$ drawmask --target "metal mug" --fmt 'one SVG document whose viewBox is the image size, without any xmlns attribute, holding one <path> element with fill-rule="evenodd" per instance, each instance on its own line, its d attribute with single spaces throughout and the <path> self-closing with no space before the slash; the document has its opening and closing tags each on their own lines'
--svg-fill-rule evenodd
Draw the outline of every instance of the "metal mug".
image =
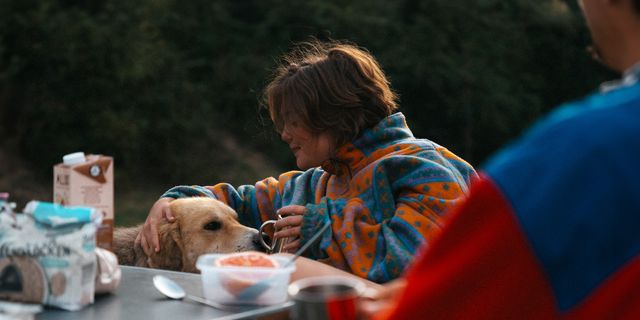
<svg viewBox="0 0 640 320">
<path fill-rule="evenodd" d="M 357 319 L 356 305 L 359 298 L 366 292 L 366 285 L 362 282 L 356 279 L 340 276 L 321 276 L 301 279 L 294 282 L 288 287 L 288 293 L 292 300 L 295 304 L 292 310 L 293 319 L 318 320 L 353 320 Z"/>
<path fill-rule="evenodd" d="M 273 233 L 275 234 L 276 230 L 275 229 L 275 225 L 276 221 L 282 219 L 282 216 L 278 215 L 278 220 L 267 220 L 260 226 L 259 231 L 259 236 L 260 234 L 259 240 L 261 244 L 266 250 L 268 254 L 277 253 L 283 252 L 284 246 L 289 242 L 289 238 L 279 238 L 274 240 L 274 234 L 269 235 L 264 229 L 269 225 L 273 225 Z M 264 239 L 264 235 L 267 235 L 270 239 L 270 243 L 267 243 Z M 282 230 L 290 228 L 288 227 L 284 227 Z"/>
</svg>

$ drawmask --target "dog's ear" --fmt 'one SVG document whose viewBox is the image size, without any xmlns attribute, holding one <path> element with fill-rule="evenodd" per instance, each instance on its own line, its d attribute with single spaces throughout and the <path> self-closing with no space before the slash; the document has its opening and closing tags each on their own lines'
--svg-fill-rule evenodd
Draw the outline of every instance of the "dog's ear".
<svg viewBox="0 0 640 320">
<path fill-rule="evenodd" d="M 183 267 L 183 247 L 181 239 L 179 223 L 177 221 L 173 223 L 165 222 L 160 224 L 158 231 L 161 251 L 160 251 L 149 256 L 147 260 L 150 267 L 178 271 L 182 271 Z"/>
</svg>

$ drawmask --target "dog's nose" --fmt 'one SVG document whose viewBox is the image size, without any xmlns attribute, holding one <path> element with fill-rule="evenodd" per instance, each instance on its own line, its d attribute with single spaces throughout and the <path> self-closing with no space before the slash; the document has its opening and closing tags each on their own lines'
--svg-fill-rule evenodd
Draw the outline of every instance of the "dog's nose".
<svg viewBox="0 0 640 320">
<path fill-rule="evenodd" d="M 253 243 L 255 249 L 259 251 L 265 252 L 265 248 L 263 246 L 260 241 L 260 236 L 259 234 L 255 234 L 252 239 L 252 243 Z"/>
</svg>

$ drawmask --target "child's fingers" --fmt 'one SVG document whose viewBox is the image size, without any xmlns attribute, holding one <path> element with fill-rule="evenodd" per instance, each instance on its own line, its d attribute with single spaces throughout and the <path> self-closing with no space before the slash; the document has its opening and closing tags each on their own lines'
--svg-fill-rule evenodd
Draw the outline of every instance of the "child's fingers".
<svg viewBox="0 0 640 320">
<path fill-rule="evenodd" d="M 169 206 L 168 205 L 164 207 L 162 211 L 162 214 L 165 219 L 170 222 L 174 222 L 175 221 L 175 217 L 173 215 Z"/>
<path fill-rule="evenodd" d="M 150 256 L 152 252 L 149 248 L 148 245 L 146 238 L 144 236 L 144 227 L 143 230 L 139 233 L 140 240 L 140 244 L 143 250 L 147 256 Z"/>
<path fill-rule="evenodd" d="M 277 210 L 277 214 L 281 215 L 282 216 L 299 215 L 303 215 L 306 211 L 306 207 L 298 205 L 288 205 L 290 206 L 285 206 Z"/>
<path fill-rule="evenodd" d="M 280 230 L 285 229 L 289 227 L 294 227 L 299 226 L 301 225 L 303 220 L 303 216 L 289 216 L 284 218 L 280 219 L 275 222 L 275 228 L 276 230 Z"/>
<path fill-rule="evenodd" d="M 297 250 L 300 246 L 301 242 L 299 238 L 295 239 L 296 240 L 291 241 L 284 246 L 283 249 L 286 252 L 293 252 Z"/>
<path fill-rule="evenodd" d="M 142 232 L 140 231 L 137 235 L 134 241 L 134 246 L 141 245 L 141 236 Z"/>
<path fill-rule="evenodd" d="M 159 241 L 157 231 L 156 221 L 154 218 L 150 217 L 144 225 L 140 235 L 141 239 L 141 245 L 146 255 L 151 256 L 155 250 L 157 253 L 159 250 Z"/>
<path fill-rule="evenodd" d="M 157 226 L 157 225 L 154 220 L 153 223 L 151 223 L 150 231 L 151 235 L 151 243 L 155 249 L 155 252 L 159 252 L 160 248 L 159 241 Z"/>
<path fill-rule="evenodd" d="M 277 232 L 274 234 L 274 238 L 278 239 L 276 238 L 298 237 L 300 236 L 301 228 L 302 227 L 291 227 Z"/>
</svg>

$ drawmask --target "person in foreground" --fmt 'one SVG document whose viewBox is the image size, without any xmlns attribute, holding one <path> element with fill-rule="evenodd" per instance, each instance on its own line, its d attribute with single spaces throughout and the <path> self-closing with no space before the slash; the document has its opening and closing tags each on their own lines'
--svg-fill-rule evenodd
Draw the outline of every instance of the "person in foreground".
<svg viewBox="0 0 640 320">
<path fill-rule="evenodd" d="M 225 183 L 208 186 L 178 186 L 169 190 L 152 207 L 142 232 L 137 236 L 147 254 L 160 250 L 155 223 L 162 218 L 173 219 L 167 204 L 175 198 L 198 196 L 213 197 L 226 203 L 238 212 L 240 223 L 257 229 L 263 221 L 285 216 L 276 225 L 276 238 L 285 237 L 294 239 L 284 248 L 291 253 L 329 222 L 332 226 L 304 255 L 310 259 L 298 259 L 294 279 L 308 275 L 349 273 L 379 283 L 397 278 L 411 261 L 417 248 L 430 241 L 442 226 L 447 209 L 465 196 L 469 180 L 477 174 L 470 165 L 447 149 L 428 140 L 415 138 L 406 123 L 404 114 L 397 112 L 396 96 L 378 63 L 367 51 L 350 44 L 317 41 L 298 46 L 286 57 L 265 91 L 265 105 L 283 141 L 288 144 L 301 171 L 293 171 L 237 188 Z M 313 259 L 327 264 L 314 264 Z"/>
<path fill-rule="evenodd" d="M 640 0 L 582 0 L 581 6 L 592 34 L 596 50 L 603 62 L 613 70 L 624 72 L 622 80 L 604 85 L 601 92 L 564 106 L 536 125 L 521 139 L 501 152 L 483 168 L 480 179 L 473 183 L 468 199 L 452 210 L 452 219 L 440 235 L 409 270 L 402 280 L 380 289 L 377 299 L 365 301 L 360 305 L 366 317 L 383 314 L 380 318 L 395 319 L 487 318 L 498 319 L 549 319 L 553 318 L 640 319 L 640 239 L 638 231 L 640 224 L 640 169 L 640 48 Z"/>
</svg>

